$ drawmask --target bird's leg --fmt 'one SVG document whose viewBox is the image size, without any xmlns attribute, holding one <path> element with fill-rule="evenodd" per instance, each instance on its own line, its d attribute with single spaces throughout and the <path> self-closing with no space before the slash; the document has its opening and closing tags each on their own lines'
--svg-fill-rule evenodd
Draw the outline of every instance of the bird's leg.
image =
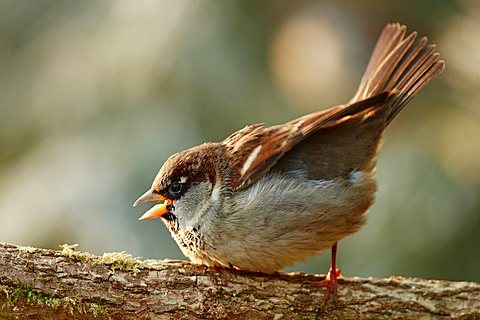
<svg viewBox="0 0 480 320">
<path fill-rule="evenodd" d="M 319 311 L 323 310 L 330 299 L 331 295 L 333 298 L 333 302 L 336 306 L 337 299 L 337 295 L 338 287 L 337 279 L 341 277 L 341 271 L 336 266 L 336 262 L 337 242 L 331 247 L 331 264 L 330 269 L 326 277 L 323 281 L 316 282 L 312 282 L 311 285 L 315 287 L 326 287 L 326 291 L 325 291 Z"/>
<path fill-rule="evenodd" d="M 333 294 L 333 300 L 336 305 L 338 293 L 338 284 L 337 279 L 341 277 L 341 270 L 336 267 L 336 259 L 337 247 L 338 243 L 336 242 L 331 249 L 331 264 L 330 269 L 325 280 L 327 289 L 324 295 L 323 302 L 326 303 L 329 299 L 330 294 Z"/>
</svg>

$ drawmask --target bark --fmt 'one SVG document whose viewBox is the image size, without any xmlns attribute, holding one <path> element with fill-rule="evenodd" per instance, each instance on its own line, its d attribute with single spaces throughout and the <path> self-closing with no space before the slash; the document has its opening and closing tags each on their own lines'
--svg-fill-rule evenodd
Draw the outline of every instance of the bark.
<svg viewBox="0 0 480 320">
<path fill-rule="evenodd" d="M 0 319 L 260 319 L 419 319 L 449 318 L 468 319 L 480 319 L 480 284 L 469 282 L 455 282 L 396 277 L 384 279 L 366 278 L 347 278 L 339 280 L 339 293 L 337 305 L 329 304 L 324 312 L 318 312 L 325 288 L 312 287 L 311 283 L 323 280 L 323 276 L 296 273 L 271 275 L 230 270 L 212 269 L 182 261 L 141 260 L 124 253 L 107 253 L 100 257 L 76 251 L 74 246 L 64 246 L 62 251 L 46 250 L 0 243 Z"/>
</svg>

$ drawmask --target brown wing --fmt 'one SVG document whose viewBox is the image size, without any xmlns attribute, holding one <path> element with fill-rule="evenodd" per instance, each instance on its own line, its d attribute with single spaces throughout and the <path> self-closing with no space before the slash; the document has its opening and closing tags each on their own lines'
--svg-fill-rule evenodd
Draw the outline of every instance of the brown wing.
<svg viewBox="0 0 480 320">
<path fill-rule="evenodd" d="M 273 169 L 287 174 L 292 173 L 300 173 L 306 178 L 314 180 L 327 180 L 339 177 L 346 176 L 353 171 L 372 171 L 375 165 L 375 158 L 385 125 L 385 110 L 380 107 L 368 112 L 322 127 L 309 137 L 293 148 L 281 158 Z"/>
<path fill-rule="evenodd" d="M 434 45 L 427 45 L 427 38 L 416 39 L 416 32 L 405 37 L 406 27 L 398 24 L 388 24 L 384 29 L 378 41 L 356 94 L 349 104 L 314 113 L 292 121 L 284 125 L 265 128 L 260 125 L 249 126 L 226 139 L 224 144 L 233 160 L 233 169 L 229 178 L 231 189 L 236 190 L 246 187 L 273 168 L 287 173 L 302 169 L 307 176 L 313 179 L 325 179 L 347 174 L 353 169 L 372 170 L 374 165 L 373 158 L 383 131 L 388 124 L 420 90 L 444 70 L 444 62 L 439 60 L 439 55 L 435 51 Z"/>
<path fill-rule="evenodd" d="M 291 121 L 283 125 L 279 125 L 270 127 L 264 127 L 260 124 L 248 126 L 243 129 L 236 132 L 222 142 L 227 149 L 229 159 L 234 162 L 229 164 L 231 176 L 229 177 L 231 190 L 235 191 L 248 186 L 269 171 L 285 153 L 322 127 L 343 118 L 357 114 L 374 107 L 384 104 L 388 97 L 388 92 L 386 92 L 365 100 L 346 106 L 338 106 L 327 110 L 314 113 L 305 116 Z"/>
</svg>

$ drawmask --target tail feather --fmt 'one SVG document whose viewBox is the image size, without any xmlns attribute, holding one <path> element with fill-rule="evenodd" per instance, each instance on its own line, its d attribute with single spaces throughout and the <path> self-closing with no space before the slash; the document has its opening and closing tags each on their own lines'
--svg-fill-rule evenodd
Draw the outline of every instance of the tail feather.
<svg viewBox="0 0 480 320">
<path fill-rule="evenodd" d="M 417 39 L 417 34 L 415 31 L 406 37 L 406 27 L 397 23 L 386 25 L 380 36 L 360 84 L 356 93 L 350 102 L 353 103 L 379 94 L 385 91 L 392 92 L 389 103 L 387 105 L 389 109 L 387 117 L 387 124 L 395 117 L 416 94 L 443 71 L 445 66 L 443 61 L 439 60 L 439 54 L 435 52 L 435 45 L 427 45 L 428 39 L 424 37 Z"/>
<path fill-rule="evenodd" d="M 439 61 L 439 54 L 435 53 L 429 57 L 423 65 L 416 71 L 416 77 L 412 77 L 406 84 L 399 89 L 399 93 L 393 96 L 393 99 L 391 105 L 391 110 L 387 118 L 387 123 L 389 123 L 418 92 L 426 86 L 429 82 L 435 78 L 444 70 L 445 66 L 443 61 Z"/>
</svg>

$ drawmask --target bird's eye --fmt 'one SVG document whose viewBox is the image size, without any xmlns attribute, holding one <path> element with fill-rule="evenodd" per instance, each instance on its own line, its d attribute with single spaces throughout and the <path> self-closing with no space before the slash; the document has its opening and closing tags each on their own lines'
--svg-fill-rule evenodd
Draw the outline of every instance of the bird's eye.
<svg viewBox="0 0 480 320">
<path fill-rule="evenodd" d="M 181 192 L 183 188 L 183 185 L 179 182 L 175 182 L 170 185 L 169 190 L 171 194 L 177 194 Z"/>
</svg>

